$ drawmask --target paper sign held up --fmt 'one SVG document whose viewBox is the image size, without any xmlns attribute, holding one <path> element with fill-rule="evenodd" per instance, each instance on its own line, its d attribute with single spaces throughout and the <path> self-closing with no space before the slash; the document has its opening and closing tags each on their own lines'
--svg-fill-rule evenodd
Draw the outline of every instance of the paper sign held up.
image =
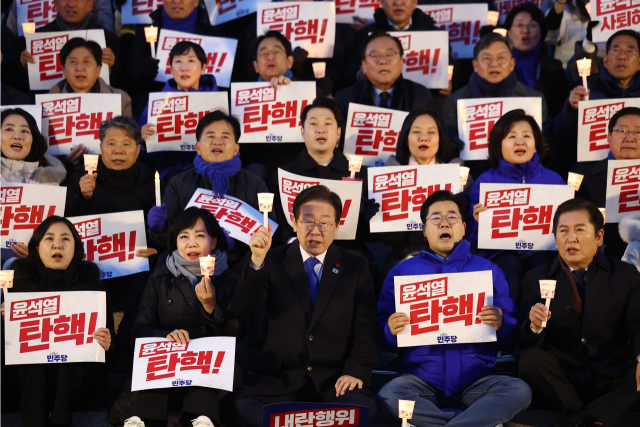
<svg viewBox="0 0 640 427">
<path fill-rule="evenodd" d="M 425 86 L 430 89 L 437 89 L 448 88 L 449 40 L 449 34 L 445 31 L 430 31 L 427 38 L 422 31 L 403 31 L 399 32 L 389 32 L 389 34 L 398 38 L 402 44 L 404 52 L 403 61 L 403 77 Z"/>
<path fill-rule="evenodd" d="M 606 219 L 608 223 L 618 223 L 624 216 L 635 213 L 640 211 L 640 160 L 609 160 L 608 164 L 606 198 Z"/>
</svg>

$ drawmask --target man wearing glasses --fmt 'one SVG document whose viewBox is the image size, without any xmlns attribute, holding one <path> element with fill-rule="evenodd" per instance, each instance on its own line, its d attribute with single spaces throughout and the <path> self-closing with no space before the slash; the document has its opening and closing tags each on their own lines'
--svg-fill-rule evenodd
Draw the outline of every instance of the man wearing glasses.
<svg viewBox="0 0 640 427">
<path fill-rule="evenodd" d="M 388 417 L 398 417 L 398 399 L 416 401 L 411 423 L 417 426 L 444 426 L 456 417 L 450 425 L 492 427 L 508 421 L 519 412 L 528 407 L 531 400 L 531 390 L 523 380 L 497 374 L 495 363 L 497 350 L 509 347 L 514 340 L 517 328 L 514 305 L 509 295 L 509 289 L 502 271 L 492 262 L 471 254 L 469 241 L 463 240 L 466 225 L 461 212 L 467 211 L 458 198 L 448 191 L 437 191 L 427 198 L 420 211 L 427 247 L 412 258 L 401 263 L 391 270 L 384 284 L 378 304 L 378 324 L 381 347 L 393 353 L 398 353 L 398 377 L 385 385 L 378 394 L 379 405 Z M 398 348 L 396 336 L 410 324 L 409 316 L 395 311 L 394 276 L 491 271 L 493 278 L 493 304 L 482 307 L 479 316 L 482 323 L 493 326 L 497 332 L 497 341 L 486 343 L 430 345 Z M 450 408 L 445 411 L 439 408 Z"/>
<path fill-rule="evenodd" d="M 256 376 L 247 381 L 235 400 L 234 406 L 236 418 L 244 426 L 262 426 L 262 406 L 270 404 L 292 402 L 321 402 L 368 406 L 371 420 L 376 411 L 376 398 L 369 388 L 372 369 L 377 364 L 376 329 L 376 307 L 372 277 L 366 260 L 359 254 L 345 250 L 332 243 L 338 232 L 342 206 L 339 196 L 324 186 L 313 186 L 301 191 L 293 203 L 294 226 L 298 241 L 271 250 L 272 230 L 261 227 L 250 239 L 251 258 L 245 267 L 235 289 L 236 307 L 242 312 L 255 312 L 265 307 L 268 313 L 268 331 L 262 354 L 255 366 Z"/>
</svg>

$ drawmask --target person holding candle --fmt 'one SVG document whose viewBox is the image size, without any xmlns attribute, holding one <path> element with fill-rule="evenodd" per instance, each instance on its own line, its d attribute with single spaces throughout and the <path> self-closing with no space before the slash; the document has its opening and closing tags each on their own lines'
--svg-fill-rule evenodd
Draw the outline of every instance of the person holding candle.
<svg viewBox="0 0 640 427">
<path fill-rule="evenodd" d="M 543 41 L 554 46 L 555 48 L 554 58 L 560 60 L 565 69 L 572 58 L 576 49 L 576 43 L 581 44 L 588 34 L 588 26 L 591 20 L 590 14 L 586 7 L 589 2 L 584 0 L 559 0 L 554 2 L 546 13 L 545 21 L 549 31 L 546 37 L 541 38 Z"/>
<path fill-rule="evenodd" d="M 533 404 L 537 407 L 563 411 L 564 420 L 555 425 L 560 427 L 614 425 L 629 410 L 640 407 L 640 289 L 640 275 L 635 267 L 608 255 L 599 250 L 603 242 L 603 216 L 595 205 L 583 199 L 575 198 L 562 203 L 554 214 L 553 227 L 558 255 L 554 260 L 527 273 L 523 282 L 518 343 L 524 350 L 518 361 L 518 376 L 529 384 L 533 392 Z M 556 280 L 555 295 L 547 311 L 540 293 L 540 280 Z M 548 327 L 543 328 L 542 323 L 546 318 Z"/>
</svg>

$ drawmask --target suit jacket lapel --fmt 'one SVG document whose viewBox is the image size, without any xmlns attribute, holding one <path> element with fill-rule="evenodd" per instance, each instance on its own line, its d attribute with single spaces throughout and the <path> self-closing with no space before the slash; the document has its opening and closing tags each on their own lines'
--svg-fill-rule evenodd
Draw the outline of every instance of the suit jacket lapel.
<svg viewBox="0 0 640 427">
<path fill-rule="evenodd" d="M 333 243 L 328 250 L 324 262 L 322 276 L 320 280 L 318 295 L 310 326 L 313 327 L 315 323 L 319 318 L 330 299 L 331 295 L 340 275 L 339 270 L 341 269 L 337 267 L 337 272 L 334 272 L 333 270 L 341 257 L 340 252 Z"/>
<path fill-rule="evenodd" d="M 290 244 L 283 262 L 285 269 L 293 287 L 302 305 L 309 320 L 311 320 L 313 313 L 313 308 L 311 302 L 311 298 L 308 281 L 303 263 L 300 246 L 297 240 Z"/>
</svg>

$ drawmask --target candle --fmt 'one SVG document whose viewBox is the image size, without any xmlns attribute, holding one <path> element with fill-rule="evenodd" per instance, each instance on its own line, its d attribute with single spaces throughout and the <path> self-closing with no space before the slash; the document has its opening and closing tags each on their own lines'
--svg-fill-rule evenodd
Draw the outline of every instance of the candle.
<svg viewBox="0 0 640 427">
<path fill-rule="evenodd" d="M 407 420 L 412 418 L 413 411 L 414 409 L 415 401 L 402 400 L 398 400 L 399 410 L 399 416 L 402 420 L 402 427 L 407 427 L 408 423 Z"/>
<path fill-rule="evenodd" d="M 582 181 L 584 177 L 585 176 L 580 174 L 569 172 L 568 175 L 567 185 L 573 185 L 575 189 L 576 193 L 579 189 Z"/>
<path fill-rule="evenodd" d="M 155 176 L 155 192 L 156 206 L 159 207 L 161 206 L 161 202 L 160 183 L 160 179 L 158 171 L 156 171 Z"/>
<path fill-rule="evenodd" d="M 487 17 L 487 21 L 489 26 L 494 26 L 494 27 L 498 25 L 499 16 L 499 12 L 497 11 L 488 11 Z"/>
<path fill-rule="evenodd" d="M 1 286 L 6 293 L 8 289 L 13 287 L 14 271 L 12 270 L 3 270 L 1 271 L 0 272 L 0 288 Z"/>
<path fill-rule="evenodd" d="M 268 212 L 272 211 L 274 195 L 273 193 L 257 193 L 259 205 L 259 209 L 264 215 L 264 226 L 268 231 Z"/>
<path fill-rule="evenodd" d="M 584 88 L 588 90 L 587 82 L 587 78 L 590 74 L 592 60 L 590 59 L 585 58 L 576 61 L 577 66 L 579 74 L 582 78 Z M 588 95 L 586 95 L 584 100 L 589 100 Z"/>
<path fill-rule="evenodd" d="M 151 44 L 151 52 L 152 58 L 156 59 L 155 58 L 155 42 L 157 41 L 158 29 L 158 28 L 151 25 L 150 27 L 146 27 L 144 28 L 146 40 L 148 42 Z"/>
<path fill-rule="evenodd" d="M 200 266 L 202 275 L 208 278 L 209 278 L 209 276 L 214 274 L 215 266 L 215 257 L 211 257 L 209 254 L 207 257 L 201 257 L 199 258 L 200 262 Z"/>
<path fill-rule="evenodd" d="M 460 181 L 461 191 L 467 183 L 470 170 L 470 168 L 462 166 L 459 167 L 460 175 Z"/>
<path fill-rule="evenodd" d="M 35 23 L 27 22 L 26 23 L 22 23 L 22 27 L 23 31 L 24 34 L 35 33 Z"/>
<path fill-rule="evenodd" d="M 360 172 L 363 160 L 363 156 L 349 154 L 349 164 L 350 178 L 355 178 L 355 174 L 356 172 Z"/>
<path fill-rule="evenodd" d="M 555 280 L 539 280 L 540 287 L 541 293 L 541 297 L 546 300 L 545 305 L 548 313 L 550 306 L 551 299 L 553 299 L 555 294 L 556 282 Z M 547 326 L 547 320 L 545 319 L 542 324 L 543 328 Z"/>
<path fill-rule="evenodd" d="M 95 154 L 84 154 L 83 157 L 85 168 L 86 171 L 90 174 L 97 172 L 97 167 L 99 155 Z"/>
<path fill-rule="evenodd" d="M 606 220 L 605 211 L 605 208 L 599 208 L 599 211 L 602 213 L 603 217 L 603 224 Z"/>
<path fill-rule="evenodd" d="M 451 81 L 452 79 L 454 68 L 454 66 L 453 65 L 449 65 L 448 68 L 448 80 Z"/>
<path fill-rule="evenodd" d="M 495 33 L 497 33 L 505 37 L 507 36 L 507 30 L 503 28 L 496 28 L 492 31 Z"/>
<path fill-rule="evenodd" d="M 312 63 L 312 65 L 314 73 L 314 77 L 318 79 L 323 78 L 325 77 L 326 69 L 326 62 L 314 62 L 316 63 Z"/>
</svg>

